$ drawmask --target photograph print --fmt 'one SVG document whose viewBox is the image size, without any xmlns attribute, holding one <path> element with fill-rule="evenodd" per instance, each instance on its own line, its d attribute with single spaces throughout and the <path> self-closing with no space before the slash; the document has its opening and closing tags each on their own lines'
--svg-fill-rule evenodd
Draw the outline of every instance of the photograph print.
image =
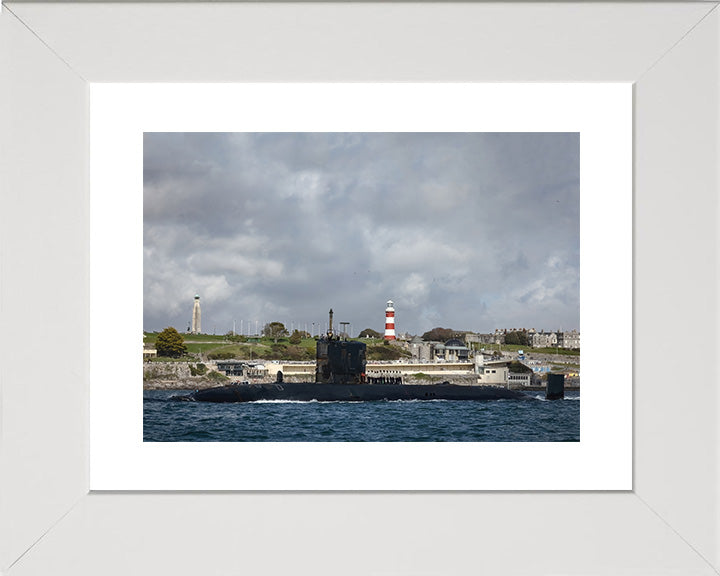
<svg viewBox="0 0 720 576">
<path fill-rule="evenodd" d="M 143 141 L 143 440 L 147 442 L 580 442 L 580 134 L 576 132 L 519 133 L 315 132 L 214 133 L 145 132 Z"/>
</svg>

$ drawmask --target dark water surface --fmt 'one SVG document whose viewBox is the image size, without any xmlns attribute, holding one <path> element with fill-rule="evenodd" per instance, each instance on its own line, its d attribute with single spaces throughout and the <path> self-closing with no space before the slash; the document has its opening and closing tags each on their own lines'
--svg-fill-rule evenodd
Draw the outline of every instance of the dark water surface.
<svg viewBox="0 0 720 576">
<path fill-rule="evenodd" d="M 144 391 L 144 441 L 157 442 L 315 442 L 338 441 L 361 442 L 410 442 L 445 441 L 477 442 L 580 441 L 580 400 L 578 392 L 567 392 L 564 400 L 546 401 L 540 392 L 530 393 L 527 400 L 465 401 L 299 402 L 263 402 L 228 404 L 177 401 L 172 398 L 185 394 L 181 391 Z"/>
</svg>

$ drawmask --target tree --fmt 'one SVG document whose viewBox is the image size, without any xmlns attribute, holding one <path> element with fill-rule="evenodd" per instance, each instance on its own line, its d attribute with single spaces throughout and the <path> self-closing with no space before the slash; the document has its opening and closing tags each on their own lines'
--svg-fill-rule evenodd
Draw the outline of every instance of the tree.
<svg viewBox="0 0 720 576">
<path fill-rule="evenodd" d="M 174 328 L 168 327 L 158 334 L 156 342 L 156 348 L 158 356 L 165 357 L 171 357 L 175 358 L 180 357 L 186 354 L 187 350 L 185 345 L 183 336 Z"/>
<path fill-rule="evenodd" d="M 518 345 L 529 346 L 528 336 L 526 330 L 520 331 L 512 331 L 505 334 L 505 344 Z"/>
<path fill-rule="evenodd" d="M 279 338 L 288 336 L 288 332 L 283 323 L 279 322 L 272 322 L 265 325 L 263 329 L 263 336 L 274 339 L 273 340 L 276 344 Z"/>
<path fill-rule="evenodd" d="M 437 341 L 444 342 L 455 337 L 457 333 L 453 330 L 439 327 L 436 327 L 422 335 L 422 339 L 425 341 Z"/>
<path fill-rule="evenodd" d="M 289 343 L 293 345 L 297 345 L 301 343 L 302 339 L 302 335 L 298 330 L 294 330 L 292 334 L 289 339 Z"/>
<path fill-rule="evenodd" d="M 369 328 L 364 329 L 361 333 L 360 331 L 359 337 L 362 338 L 372 338 L 377 339 L 382 338 L 382 335 L 378 332 Z"/>
</svg>

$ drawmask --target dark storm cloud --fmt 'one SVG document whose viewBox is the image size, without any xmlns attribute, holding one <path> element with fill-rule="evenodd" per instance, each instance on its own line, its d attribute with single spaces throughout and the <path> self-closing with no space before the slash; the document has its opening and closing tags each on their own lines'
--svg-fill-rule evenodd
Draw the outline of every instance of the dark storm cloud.
<svg viewBox="0 0 720 576">
<path fill-rule="evenodd" d="M 226 134 L 146 133 L 144 145 L 144 243 L 145 329 L 187 328 L 195 292 L 201 295 L 204 331 L 226 332 L 232 328 L 277 320 L 299 326 L 324 323 L 328 308 L 335 308 L 337 321 L 351 321 L 355 333 L 364 328 L 383 329 L 385 300 L 395 300 L 398 330 L 419 334 L 437 325 L 486 332 L 498 327 L 579 328 L 579 136 L 575 134 L 384 134 L 380 133 Z"/>
</svg>

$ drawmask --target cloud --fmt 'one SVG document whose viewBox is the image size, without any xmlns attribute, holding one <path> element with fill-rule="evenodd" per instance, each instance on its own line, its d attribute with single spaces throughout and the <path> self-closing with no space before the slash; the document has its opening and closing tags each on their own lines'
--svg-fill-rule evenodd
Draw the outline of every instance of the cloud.
<svg viewBox="0 0 720 576">
<path fill-rule="evenodd" d="M 396 301 L 398 330 L 420 333 L 436 326 L 489 331 L 508 324 L 579 327 L 579 138 L 577 134 L 454 134 L 312 133 L 218 134 L 147 133 L 144 142 L 144 202 L 145 328 L 157 330 L 173 324 L 181 329 L 191 315 L 194 292 L 201 293 L 204 330 L 216 325 L 223 332 L 231 329 L 233 319 L 322 323 L 330 306 L 357 329 L 382 329 L 386 299 Z"/>
</svg>

